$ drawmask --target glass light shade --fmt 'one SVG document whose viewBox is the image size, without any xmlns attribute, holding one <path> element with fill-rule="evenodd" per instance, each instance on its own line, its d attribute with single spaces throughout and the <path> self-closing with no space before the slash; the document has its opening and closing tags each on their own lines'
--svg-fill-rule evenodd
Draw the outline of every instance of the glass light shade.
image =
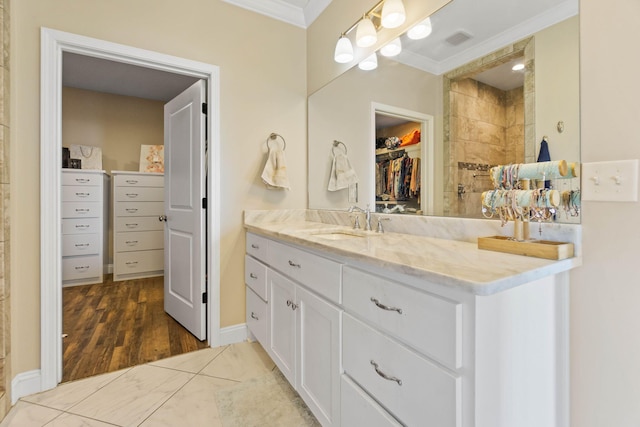
<svg viewBox="0 0 640 427">
<path fill-rule="evenodd" d="M 367 71 L 372 70 L 377 68 L 377 57 L 375 52 L 373 53 L 358 64 L 358 67 L 363 70 Z"/>
<path fill-rule="evenodd" d="M 339 39 L 336 45 L 334 56 L 334 60 L 339 63 L 347 63 L 352 61 L 354 57 L 353 48 L 350 40 L 346 36 L 342 35 Z"/>
<path fill-rule="evenodd" d="M 407 37 L 414 40 L 422 39 L 427 37 L 431 34 L 432 30 L 432 26 L 431 21 L 429 16 L 426 19 L 413 26 L 407 33 Z"/>
<path fill-rule="evenodd" d="M 358 24 L 356 30 L 356 44 L 360 47 L 367 47 L 371 46 L 375 44 L 377 40 L 377 33 L 374 25 L 370 18 L 364 17 Z"/>
<path fill-rule="evenodd" d="M 383 27 L 388 28 L 394 28 L 398 27 L 403 24 L 406 18 L 405 10 L 403 5 L 402 0 L 385 0 L 382 10 L 381 21 Z"/>
<path fill-rule="evenodd" d="M 402 47 L 400 38 L 395 38 L 380 49 L 381 55 L 388 57 L 392 57 L 398 55 L 402 51 Z"/>
</svg>

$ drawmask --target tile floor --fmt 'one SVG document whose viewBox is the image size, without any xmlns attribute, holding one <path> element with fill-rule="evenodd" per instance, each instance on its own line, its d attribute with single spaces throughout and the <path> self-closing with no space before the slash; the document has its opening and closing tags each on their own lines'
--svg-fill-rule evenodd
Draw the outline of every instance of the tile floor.
<svg viewBox="0 0 640 427">
<path fill-rule="evenodd" d="M 223 426 L 215 396 L 220 390 L 269 373 L 277 368 L 259 344 L 246 342 L 218 348 L 210 348 L 110 373 L 62 384 L 53 390 L 21 398 L 1 423 L 0 427 L 9 426 L 32 427 L 50 426 L 54 427 L 99 426 Z"/>
</svg>

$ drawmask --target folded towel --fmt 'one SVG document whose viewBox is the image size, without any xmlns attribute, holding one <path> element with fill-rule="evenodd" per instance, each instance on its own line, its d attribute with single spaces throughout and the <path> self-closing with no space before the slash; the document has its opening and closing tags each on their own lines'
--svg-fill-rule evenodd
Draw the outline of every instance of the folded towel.
<svg viewBox="0 0 640 427">
<path fill-rule="evenodd" d="M 289 181 L 286 170 L 286 165 L 284 151 L 280 148 L 269 148 L 269 151 L 266 163 L 263 171 L 261 177 L 264 183 L 271 189 L 290 189 Z"/>
<path fill-rule="evenodd" d="M 358 179 L 357 175 L 351 166 L 346 154 L 339 152 L 334 154 L 328 187 L 328 191 L 335 191 L 347 188 L 349 185 L 357 183 Z"/>
</svg>

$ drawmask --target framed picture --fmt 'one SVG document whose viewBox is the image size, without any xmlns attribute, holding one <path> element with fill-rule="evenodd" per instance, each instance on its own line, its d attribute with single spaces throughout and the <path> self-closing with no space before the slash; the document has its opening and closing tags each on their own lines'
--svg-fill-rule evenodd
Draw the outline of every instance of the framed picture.
<svg viewBox="0 0 640 427">
<path fill-rule="evenodd" d="M 140 162 L 139 171 L 142 172 L 164 173 L 164 145 L 141 145 Z"/>
</svg>

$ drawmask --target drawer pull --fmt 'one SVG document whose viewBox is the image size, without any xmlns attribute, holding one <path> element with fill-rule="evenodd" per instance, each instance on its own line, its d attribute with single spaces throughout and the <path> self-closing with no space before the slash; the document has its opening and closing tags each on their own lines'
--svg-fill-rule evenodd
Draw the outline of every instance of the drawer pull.
<svg viewBox="0 0 640 427">
<path fill-rule="evenodd" d="M 300 268 L 301 268 L 301 265 L 293 262 L 294 261 L 289 260 L 288 263 L 291 267 Z"/>
<path fill-rule="evenodd" d="M 126 212 L 130 213 L 134 213 L 138 211 L 138 208 L 128 208 L 127 207 Z"/>
<path fill-rule="evenodd" d="M 86 229 L 90 227 L 90 225 L 86 224 L 76 224 L 75 227 L 77 229 Z"/>
<path fill-rule="evenodd" d="M 75 211 L 76 213 L 80 213 L 85 214 L 83 213 L 88 213 L 90 210 L 86 208 L 76 208 Z"/>
<path fill-rule="evenodd" d="M 255 249 L 259 249 L 259 245 L 255 244 L 251 244 L 251 248 Z"/>
<path fill-rule="evenodd" d="M 137 184 L 138 182 L 138 180 L 129 179 L 129 180 L 124 181 L 128 184 Z"/>
<path fill-rule="evenodd" d="M 79 183 L 86 183 L 90 182 L 90 180 L 85 178 L 75 178 L 75 181 Z"/>
<path fill-rule="evenodd" d="M 85 271 L 89 269 L 89 266 L 76 266 L 75 269 L 77 271 Z"/>
<path fill-rule="evenodd" d="M 125 224 L 125 225 L 130 228 L 134 228 L 138 227 L 139 224 L 137 223 L 129 223 Z"/>
<path fill-rule="evenodd" d="M 259 319 L 255 314 L 254 312 L 251 312 L 251 318 L 256 319 L 254 320 L 259 320 Z"/>
<path fill-rule="evenodd" d="M 298 305 L 294 303 L 290 300 L 286 300 L 287 306 L 291 307 L 292 310 L 296 310 L 298 307 Z"/>
<path fill-rule="evenodd" d="M 250 273 L 250 278 L 255 279 L 256 279 L 259 277 L 253 273 Z"/>
<path fill-rule="evenodd" d="M 87 243 L 83 243 L 85 244 L 75 244 L 75 247 L 78 248 L 83 249 L 88 247 L 90 245 Z"/>
<path fill-rule="evenodd" d="M 138 240 L 132 240 L 124 242 L 128 245 L 136 245 L 138 242 Z"/>
<path fill-rule="evenodd" d="M 395 382 L 400 386 L 402 385 L 402 381 L 398 378 L 385 374 L 384 372 L 379 369 L 379 365 L 373 360 L 369 361 L 373 367 L 378 375 L 386 380 Z"/>
<path fill-rule="evenodd" d="M 381 303 L 375 298 L 371 297 L 370 300 L 379 308 L 388 311 L 395 311 L 402 315 L 403 311 L 401 308 L 391 307 L 385 305 Z"/>
<path fill-rule="evenodd" d="M 137 193 L 126 193 L 126 196 L 132 198 L 138 197 L 139 194 Z"/>
<path fill-rule="evenodd" d="M 131 266 L 136 265 L 139 263 L 136 261 L 129 261 L 125 263 L 127 264 L 125 265 Z"/>
<path fill-rule="evenodd" d="M 79 197 L 88 197 L 90 194 L 91 193 L 81 192 L 76 192 L 75 195 Z"/>
</svg>

